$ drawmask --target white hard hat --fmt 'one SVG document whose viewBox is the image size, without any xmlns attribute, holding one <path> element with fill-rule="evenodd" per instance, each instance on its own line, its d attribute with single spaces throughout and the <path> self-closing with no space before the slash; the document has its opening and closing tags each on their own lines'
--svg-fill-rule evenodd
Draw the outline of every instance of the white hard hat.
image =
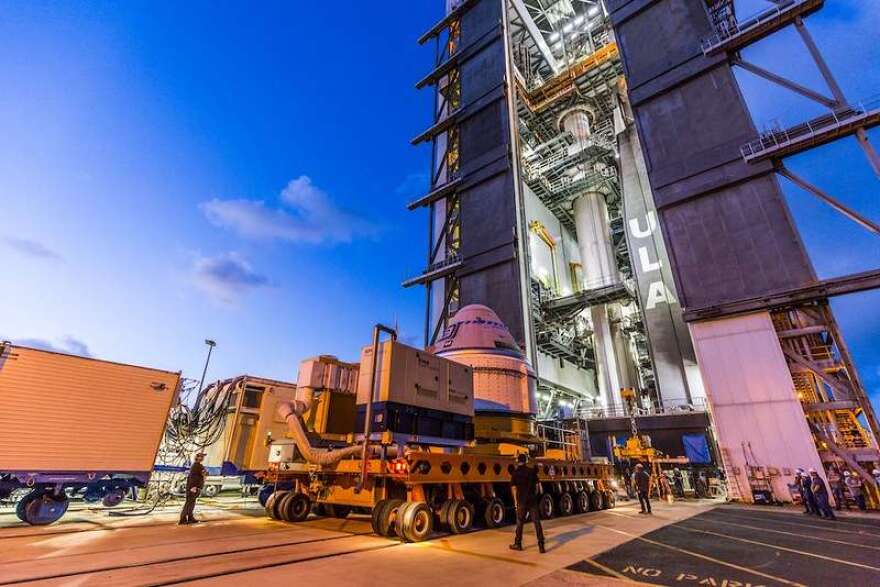
<svg viewBox="0 0 880 587">
<path fill-rule="evenodd" d="M 797 468 L 795 473 L 802 474 L 804 473 L 804 469 L 800 468 Z"/>
<path fill-rule="evenodd" d="M 875 475 L 880 475 L 880 469 L 873 469 L 872 474 Z"/>
<path fill-rule="evenodd" d="M 810 474 L 814 474 L 818 472 L 815 469 L 811 468 L 810 467 L 809 472 Z"/>
<path fill-rule="evenodd" d="M 850 476 L 851 472 L 847 470 L 843 472 L 844 476 Z"/>
</svg>

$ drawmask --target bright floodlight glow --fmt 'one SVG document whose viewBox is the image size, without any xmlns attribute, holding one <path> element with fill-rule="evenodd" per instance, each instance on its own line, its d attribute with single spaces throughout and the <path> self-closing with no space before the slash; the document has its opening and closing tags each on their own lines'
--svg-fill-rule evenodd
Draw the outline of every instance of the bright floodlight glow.
<svg viewBox="0 0 880 587">
<path fill-rule="evenodd" d="M 596 16 L 599 12 L 599 8 L 597 6 L 593 6 L 595 7 L 590 8 L 587 13 L 590 17 Z"/>
<path fill-rule="evenodd" d="M 573 20 L 574 25 L 579 25 L 584 21 L 584 17 L 583 15 L 579 15 Z"/>
<path fill-rule="evenodd" d="M 550 36 L 549 39 L 552 42 L 557 40 L 560 36 L 559 32 L 554 31 Z"/>
<path fill-rule="evenodd" d="M 568 33 L 569 32 L 573 29 L 574 25 L 570 22 L 565 25 L 564 26 L 562 30 L 564 33 Z"/>
<path fill-rule="evenodd" d="M 563 44 L 561 41 L 557 43 L 556 44 L 554 47 L 555 50 L 561 50 L 563 46 Z"/>
</svg>

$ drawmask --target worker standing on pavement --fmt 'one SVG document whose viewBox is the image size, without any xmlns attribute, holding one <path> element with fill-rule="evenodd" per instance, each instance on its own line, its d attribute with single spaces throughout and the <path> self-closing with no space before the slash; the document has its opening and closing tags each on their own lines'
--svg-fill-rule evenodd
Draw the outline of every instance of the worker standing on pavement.
<svg viewBox="0 0 880 587">
<path fill-rule="evenodd" d="M 810 514 L 818 514 L 814 497 L 811 489 L 812 483 L 810 477 L 805 473 L 803 469 L 798 469 L 796 476 L 800 489 L 805 508 L 805 513 Z"/>
<path fill-rule="evenodd" d="M 863 488 L 863 484 L 860 478 L 855 474 L 853 474 L 849 471 L 845 471 L 844 474 L 845 483 L 850 495 L 861 511 L 866 511 L 866 503 Z"/>
<path fill-rule="evenodd" d="M 510 545 L 510 549 L 522 551 L 522 541 L 523 527 L 528 514 L 531 518 L 535 527 L 536 536 L 540 553 L 545 553 L 544 537 L 539 513 L 537 505 L 538 501 L 538 474 L 535 468 L 527 465 L 527 457 L 524 453 L 517 457 L 518 466 L 511 476 L 511 485 L 516 511 L 516 526 L 514 543 Z"/>
<path fill-rule="evenodd" d="M 844 491 L 843 477 L 836 466 L 832 465 L 829 472 L 828 480 L 835 503 L 835 509 L 839 512 L 845 504 L 848 510 L 850 506 L 846 503 Z"/>
<path fill-rule="evenodd" d="M 650 490 L 650 475 L 644 469 L 643 464 L 638 463 L 633 478 L 633 486 L 638 496 L 641 508 L 640 514 L 652 514 L 649 492 Z"/>
<path fill-rule="evenodd" d="M 829 503 L 828 488 L 823 478 L 819 476 L 815 469 L 810 469 L 811 490 L 815 501 L 818 515 L 833 520 L 837 519 Z"/>
<path fill-rule="evenodd" d="M 675 490 L 675 496 L 679 498 L 684 498 L 684 494 L 683 475 L 681 471 L 678 467 L 675 467 L 673 473 L 673 478 Z"/>
<path fill-rule="evenodd" d="M 184 525 L 200 522 L 193 515 L 195 505 L 198 497 L 204 485 L 206 473 L 205 467 L 201 464 L 206 453 L 201 452 L 196 454 L 187 479 L 185 503 L 181 512 L 179 525 Z"/>
</svg>

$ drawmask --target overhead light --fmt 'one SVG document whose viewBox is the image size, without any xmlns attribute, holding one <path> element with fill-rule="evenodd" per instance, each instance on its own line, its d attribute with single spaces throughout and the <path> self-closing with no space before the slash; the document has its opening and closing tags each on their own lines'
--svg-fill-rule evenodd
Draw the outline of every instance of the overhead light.
<svg viewBox="0 0 880 587">
<path fill-rule="evenodd" d="M 552 42 L 558 40 L 560 36 L 559 32 L 554 31 L 549 37 L 549 40 Z"/>
<path fill-rule="evenodd" d="M 599 12 L 599 7 L 595 6 L 591 8 L 587 11 L 588 16 L 592 17 L 596 16 Z"/>
<path fill-rule="evenodd" d="M 582 15 L 578 15 L 573 21 L 574 25 L 576 26 L 581 24 L 584 20 L 584 16 Z"/>
<path fill-rule="evenodd" d="M 562 30 L 563 33 L 569 33 L 572 29 L 573 31 L 574 25 L 570 22 L 565 25 L 564 26 Z"/>
<path fill-rule="evenodd" d="M 561 50 L 563 46 L 563 44 L 561 41 L 557 43 L 554 45 L 554 49 L 557 50 Z"/>
</svg>

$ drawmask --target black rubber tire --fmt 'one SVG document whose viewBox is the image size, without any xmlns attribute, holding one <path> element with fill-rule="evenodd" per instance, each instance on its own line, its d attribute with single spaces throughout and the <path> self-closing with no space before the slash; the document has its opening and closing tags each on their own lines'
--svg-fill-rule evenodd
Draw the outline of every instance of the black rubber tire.
<svg viewBox="0 0 880 587">
<path fill-rule="evenodd" d="M 591 490 L 589 493 L 590 511 L 598 511 L 601 509 L 602 499 L 600 493 L 596 490 Z"/>
<path fill-rule="evenodd" d="M 295 494 L 292 492 L 288 492 L 276 499 L 273 509 L 278 520 L 286 522 L 291 522 L 287 517 L 287 502 Z"/>
<path fill-rule="evenodd" d="M 590 503 L 589 494 L 585 491 L 581 490 L 576 494 L 575 499 L 575 503 L 576 509 L 578 513 L 586 513 L 590 511 Z"/>
<path fill-rule="evenodd" d="M 350 506 L 335 504 L 322 504 L 326 516 L 334 518 L 343 519 L 347 518 L 353 508 Z"/>
<path fill-rule="evenodd" d="M 486 528 L 497 528 L 505 525 L 506 515 L 507 513 L 503 501 L 498 498 L 490 498 L 485 504 L 482 515 L 482 519 L 483 523 Z"/>
<path fill-rule="evenodd" d="M 16 516 L 23 522 L 27 522 L 26 508 L 29 502 L 40 495 L 39 494 L 38 490 L 34 490 L 20 498 L 16 504 Z"/>
<path fill-rule="evenodd" d="M 424 502 L 407 502 L 399 508 L 398 513 L 400 531 L 398 533 L 408 542 L 420 542 L 425 540 L 431 533 L 433 529 L 433 514 L 429 506 Z M 450 513 L 454 509 L 450 507 Z M 472 520 L 472 510 L 470 519 Z"/>
<path fill-rule="evenodd" d="M 387 537 L 393 537 L 397 535 L 396 521 L 394 520 L 395 512 L 404 502 L 399 499 L 384 499 L 379 501 L 373 509 L 371 517 L 371 521 L 374 533 L 380 536 Z"/>
<path fill-rule="evenodd" d="M 328 515 L 327 510 L 324 503 L 313 503 L 312 507 L 312 511 L 316 516 L 323 517 L 327 517 Z"/>
<path fill-rule="evenodd" d="M 551 519 L 554 517 L 556 508 L 552 495 L 545 493 L 539 496 L 538 501 L 538 508 L 539 514 L 542 520 L 547 519 Z"/>
<path fill-rule="evenodd" d="M 43 493 L 29 501 L 25 509 L 25 513 L 26 521 L 32 525 L 48 525 L 53 523 L 60 519 L 68 509 L 69 502 L 66 496 L 57 498 L 49 493 Z"/>
<path fill-rule="evenodd" d="M 272 519 L 280 520 L 278 507 L 280 500 L 289 492 L 286 490 L 280 490 L 272 493 L 267 500 L 265 507 L 267 515 Z"/>
<path fill-rule="evenodd" d="M 610 491 L 602 491 L 601 494 L 601 509 L 603 510 L 610 509 L 613 505 L 613 497 Z"/>
<path fill-rule="evenodd" d="M 446 523 L 446 527 L 451 533 L 456 534 L 466 533 L 472 529 L 474 521 L 474 508 L 467 500 L 454 499 L 449 500 L 445 518 Z"/>
<path fill-rule="evenodd" d="M 107 492 L 102 499 L 102 504 L 104 507 L 111 508 L 119 505 L 125 498 L 126 491 L 121 488 L 114 488 Z"/>
<path fill-rule="evenodd" d="M 308 496 L 302 493 L 289 492 L 283 501 L 280 506 L 283 519 L 288 522 L 295 523 L 305 521 L 309 516 L 311 509 L 311 502 Z"/>
<path fill-rule="evenodd" d="M 268 499 L 275 491 L 272 485 L 263 485 L 259 490 L 257 494 L 259 503 L 264 507 L 266 506 Z"/>
<path fill-rule="evenodd" d="M 567 492 L 563 492 L 557 499 L 558 513 L 559 517 L 572 515 L 575 511 L 575 507 L 574 500 L 571 494 Z"/>
</svg>

